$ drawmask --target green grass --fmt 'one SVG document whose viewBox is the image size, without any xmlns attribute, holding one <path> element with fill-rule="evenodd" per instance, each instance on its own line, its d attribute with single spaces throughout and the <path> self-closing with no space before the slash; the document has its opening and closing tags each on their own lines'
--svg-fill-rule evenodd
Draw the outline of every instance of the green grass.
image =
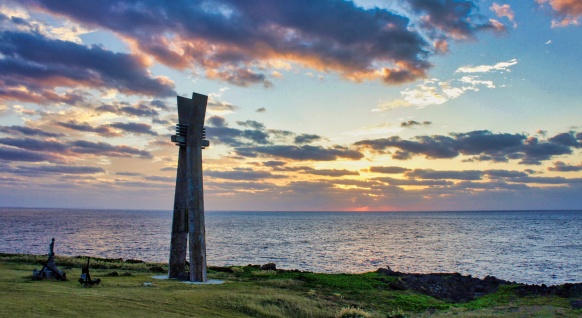
<svg viewBox="0 0 582 318">
<path fill-rule="evenodd" d="M 518 297 L 512 286 L 502 287 L 500 291 L 465 304 L 450 304 L 431 297 L 410 291 L 391 290 L 388 284 L 397 278 L 381 276 L 374 272 L 359 274 L 333 274 L 263 271 L 255 267 L 244 266 L 231 272 L 228 268 L 216 268 L 209 272 L 209 278 L 224 280 L 226 284 L 216 285 L 195 285 L 172 281 L 151 279 L 154 274 L 148 271 L 150 267 L 157 266 L 167 269 L 167 264 L 143 263 L 131 263 L 115 260 L 92 258 L 91 278 L 102 278 L 102 283 L 89 289 L 76 282 L 87 259 L 60 256 L 56 258 L 59 269 L 70 266 L 71 270 L 65 270 L 69 281 L 62 282 L 53 280 L 32 281 L 32 268 L 39 268 L 46 256 L 0 254 L 0 317 L 132 317 L 138 315 L 142 317 L 267 317 L 271 318 L 302 317 L 330 318 L 351 315 L 376 318 L 402 313 L 408 317 L 581 317 L 582 312 L 570 310 L 569 299 L 554 297 Z M 130 272 L 131 276 L 107 277 L 111 271 Z M 152 287 L 143 287 L 144 282 L 154 283 Z"/>
</svg>

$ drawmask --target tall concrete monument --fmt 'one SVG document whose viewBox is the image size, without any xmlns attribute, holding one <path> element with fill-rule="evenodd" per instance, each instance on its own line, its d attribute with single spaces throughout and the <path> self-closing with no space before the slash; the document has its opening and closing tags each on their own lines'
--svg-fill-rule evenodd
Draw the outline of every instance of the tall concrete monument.
<svg viewBox="0 0 582 318">
<path fill-rule="evenodd" d="M 202 167 L 202 150 L 210 144 L 205 138 L 204 122 L 208 96 L 193 93 L 192 99 L 177 96 L 179 122 L 176 127 L 176 135 L 171 136 L 171 140 L 179 147 L 179 154 L 176 183 L 172 230 L 169 266 L 169 277 L 194 282 L 207 282 L 205 231 Z M 189 273 L 185 273 L 187 248 L 189 256 Z"/>
</svg>

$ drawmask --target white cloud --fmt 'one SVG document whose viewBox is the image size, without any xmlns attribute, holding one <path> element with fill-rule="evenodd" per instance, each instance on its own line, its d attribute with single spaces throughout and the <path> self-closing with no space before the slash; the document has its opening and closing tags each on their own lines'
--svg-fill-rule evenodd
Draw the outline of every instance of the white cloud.
<svg viewBox="0 0 582 318">
<path fill-rule="evenodd" d="M 398 126 L 394 128 L 394 124 L 390 123 L 381 123 L 383 124 L 378 124 L 373 126 L 365 127 L 355 130 L 351 132 L 343 133 L 344 134 L 355 136 L 369 135 L 372 134 L 395 133 L 402 131 L 403 129 Z"/>
<path fill-rule="evenodd" d="M 472 86 L 472 88 L 468 88 L 468 89 L 472 89 L 473 88 L 477 85 L 481 85 L 480 84 L 484 85 L 489 88 L 495 88 L 495 86 L 492 81 L 488 81 L 478 80 L 476 79 L 480 77 L 478 76 L 464 76 L 461 78 L 461 82 L 469 84 L 473 85 Z"/>
<path fill-rule="evenodd" d="M 501 62 L 491 66 L 492 65 L 482 65 L 474 67 L 469 66 L 465 66 L 461 67 L 454 72 L 456 73 L 460 73 L 458 72 L 467 73 L 475 73 L 480 72 L 485 73 L 493 71 L 501 70 L 505 70 L 509 71 L 508 67 L 512 66 L 518 63 L 516 59 L 506 62 Z"/>
<path fill-rule="evenodd" d="M 551 44 L 552 42 L 552 40 L 549 40 L 544 44 L 548 45 L 546 44 Z"/>
<path fill-rule="evenodd" d="M 273 77 L 277 78 L 284 79 L 284 77 L 281 73 L 277 71 L 273 71 L 272 74 Z"/>
<path fill-rule="evenodd" d="M 404 107 L 417 106 L 417 108 L 423 108 L 430 105 L 441 105 L 449 100 L 457 98 L 469 90 L 476 91 L 480 90 L 479 86 L 483 85 L 488 88 L 492 89 L 497 87 L 492 81 L 486 80 L 481 80 L 479 76 L 464 76 L 460 79 L 456 79 L 442 82 L 438 82 L 438 86 L 434 81 L 425 81 L 423 84 L 417 85 L 416 89 L 407 89 L 400 92 L 404 99 L 398 99 L 380 104 L 377 108 L 371 110 L 374 112 L 389 111 L 397 107 Z M 457 85 L 451 85 L 455 83 Z"/>
</svg>

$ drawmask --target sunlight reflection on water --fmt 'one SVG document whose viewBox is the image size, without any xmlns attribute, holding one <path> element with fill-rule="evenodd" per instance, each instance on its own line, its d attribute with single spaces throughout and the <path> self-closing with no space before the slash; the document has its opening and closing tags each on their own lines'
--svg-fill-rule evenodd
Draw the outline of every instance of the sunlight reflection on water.
<svg viewBox="0 0 582 318">
<path fill-rule="evenodd" d="M 582 282 L 582 211 L 551 211 L 547 212 L 400 212 L 373 213 L 351 212 L 206 212 L 208 263 L 214 266 L 275 263 L 281 268 L 326 272 L 364 272 L 387 266 L 395 270 L 407 272 L 459 272 L 479 277 L 494 275 L 499 278 L 526 283 L 558 284 L 568 282 Z M 85 255 L 164 262 L 168 259 L 171 224 L 171 211 L 80 210 L 68 209 L 0 209 L 0 252 L 46 254 L 51 237 L 55 237 L 57 255 Z"/>
</svg>

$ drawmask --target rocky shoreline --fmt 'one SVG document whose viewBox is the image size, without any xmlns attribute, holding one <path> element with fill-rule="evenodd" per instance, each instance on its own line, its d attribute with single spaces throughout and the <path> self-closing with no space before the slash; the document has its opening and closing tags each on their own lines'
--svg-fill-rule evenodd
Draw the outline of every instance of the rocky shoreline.
<svg viewBox="0 0 582 318">
<path fill-rule="evenodd" d="M 459 273 L 432 273 L 428 274 L 408 273 L 393 271 L 388 267 L 386 268 L 380 268 L 376 271 L 383 276 L 384 281 L 388 283 L 390 287 L 395 290 L 412 290 L 441 300 L 445 300 L 452 303 L 465 303 L 486 295 L 498 292 L 501 286 L 509 286 L 519 297 L 534 296 L 547 296 L 551 295 L 566 298 L 578 298 L 582 297 L 582 283 L 573 284 L 569 283 L 558 285 L 547 286 L 544 284 L 539 285 L 531 284 L 523 284 L 499 279 L 493 276 L 487 276 L 482 279 L 466 275 L 464 276 Z M 582 309 L 582 300 L 571 300 L 572 309 Z"/>
</svg>

